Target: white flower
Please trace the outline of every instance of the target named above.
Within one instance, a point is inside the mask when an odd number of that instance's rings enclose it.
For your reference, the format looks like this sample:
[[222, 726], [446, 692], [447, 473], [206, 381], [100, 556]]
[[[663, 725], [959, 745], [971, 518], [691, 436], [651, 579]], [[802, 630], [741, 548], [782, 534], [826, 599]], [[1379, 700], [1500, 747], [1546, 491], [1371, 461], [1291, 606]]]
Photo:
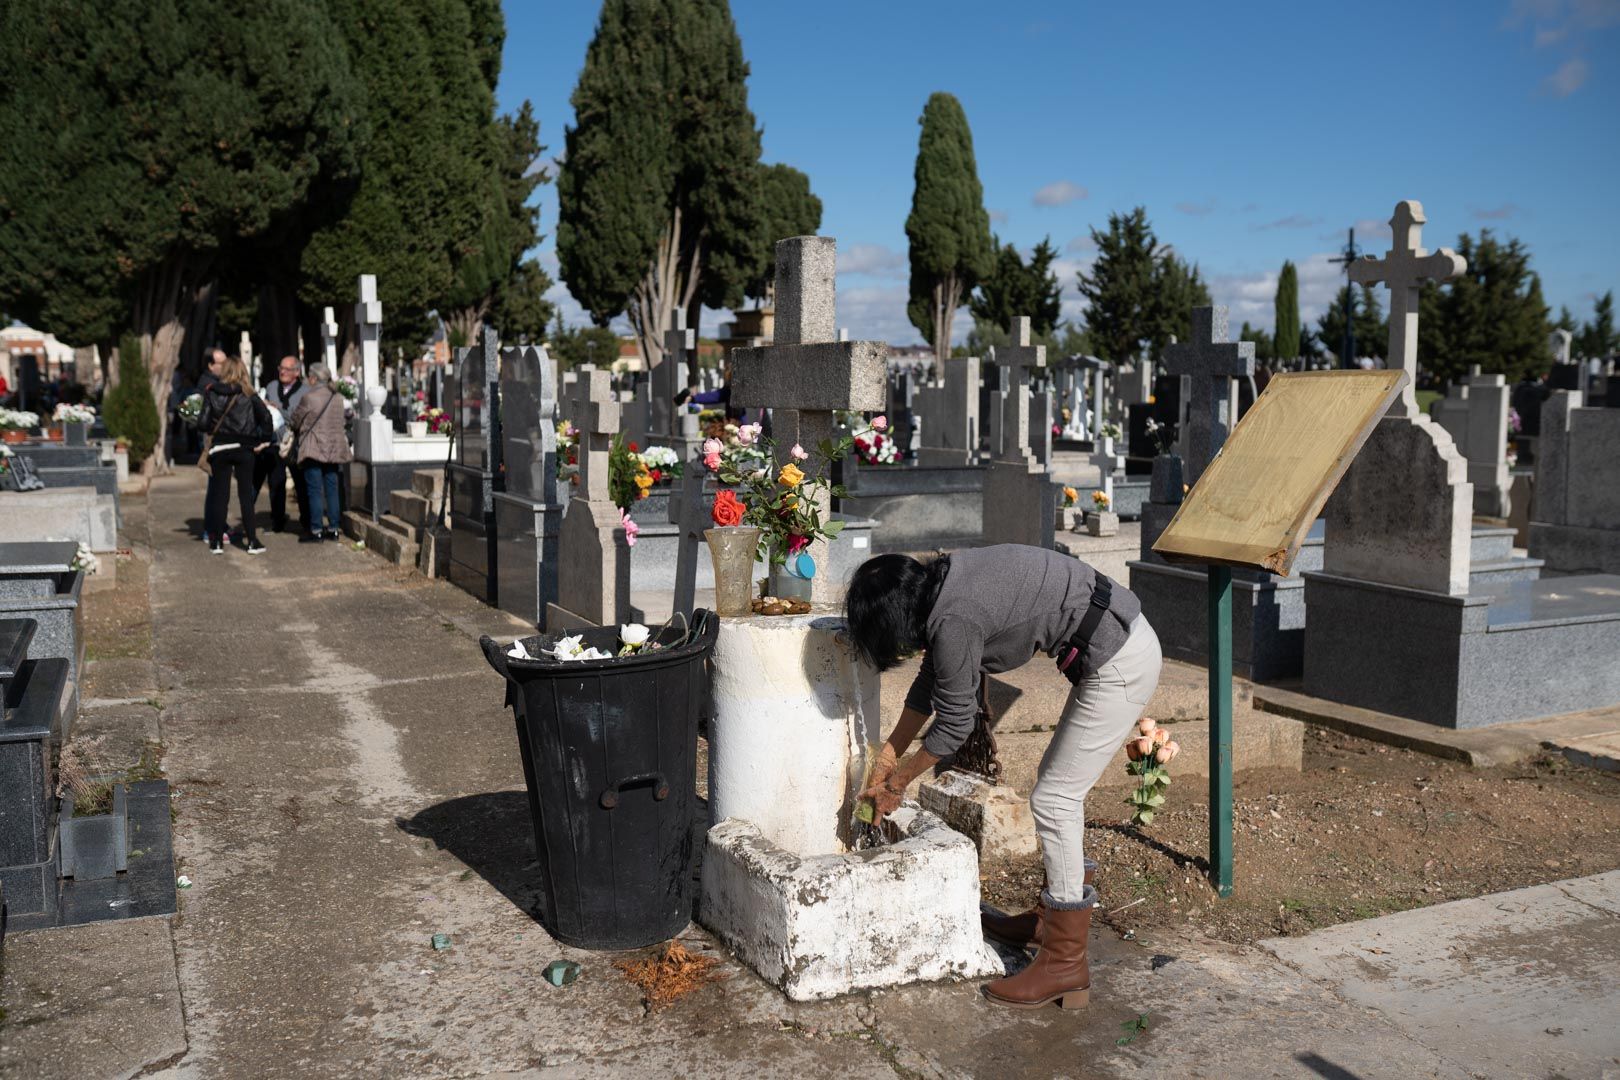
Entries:
[[192, 882], [189, 876], [181, 874], [176, 880], [177, 887], [181, 889], [188, 889], [192, 887]]
[[516, 640], [508, 650], [507, 655], [518, 659], [529, 660], [534, 658], [527, 651], [522, 640]]
[[628, 624], [620, 627], [620, 640], [623, 645], [633, 648], [638, 648], [647, 642], [650, 635], [649, 628], [641, 624]]
[[553, 647], [553, 656], [559, 660], [577, 659], [584, 650], [582, 635], [562, 636]]

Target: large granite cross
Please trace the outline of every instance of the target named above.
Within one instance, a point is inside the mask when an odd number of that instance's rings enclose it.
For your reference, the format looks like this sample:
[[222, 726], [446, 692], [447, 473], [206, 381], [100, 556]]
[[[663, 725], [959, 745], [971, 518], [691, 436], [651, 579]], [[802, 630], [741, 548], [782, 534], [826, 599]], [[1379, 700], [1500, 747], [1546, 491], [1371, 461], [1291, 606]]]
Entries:
[[1012, 342], [1006, 346], [992, 347], [990, 359], [1010, 375], [1010, 384], [1003, 407], [1001, 460], [1027, 463], [1033, 468], [1042, 466], [1032, 448], [1030, 428], [1030, 382], [1032, 369], [1044, 369], [1046, 365], [1046, 350], [1044, 345], [1031, 345], [1031, 318], [1017, 315], [1010, 326]]
[[[813, 453], [822, 442], [835, 440], [834, 411], [880, 412], [885, 406], [888, 345], [878, 341], [839, 341], [835, 318], [836, 241], [829, 237], [806, 236], [780, 240], [776, 246], [774, 344], [732, 350], [731, 404], [742, 409], [771, 408], [779, 465], [786, 463], [793, 444]], [[812, 591], [813, 601], [831, 601], [839, 587], [829, 579], [826, 543], [819, 540], [808, 548], [818, 568]], [[817, 496], [822, 521], [831, 516], [830, 500], [824, 493]]]
[[610, 371], [583, 372], [566, 394], [567, 414], [578, 430], [579, 485], [566, 510], [559, 540], [557, 601], [547, 607], [546, 628], [550, 630], [572, 628], [584, 625], [604, 626], [630, 619], [628, 549], [620, 512], [610, 495], [610, 455], [613, 436], [621, 430], [621, 406], [613, 392]]
[[672, 314], [672, 325], [664, 333], [664, 355], [661, 363], [653, 369], [651, 381], [652, 403], [652, 431], [659, 436], [677, 435], [675, 419], [675, 398], [679, 390], [688, 385], [688, 356], [696, 350], [696, 331], [687, 328], [687, 317], [684, 309], [676, 309]]
[[612, 391], [611, 372], [604, 370], [585, 371], [565, 393], [567, 416], [578, 431], [578, 489], [574, 496], [592, 502], [611, 502], [609, 460], [613, 436], [620, 432], [621, 408]]
[[1252, 342], [1232, 342], [1229, 337], [1228, 309], [1223, 306], [1194, 308], [1192, 312], [1192, 342], [1170, 345], [1165, 351], [1165, 368], [1168, 373], [1190, 377], [1189, 397], [1186, 406], [1186, 456], [1182, 466], [1186, 484], [1194, 484], [1225, 440], [1231, 424], [1231, 379], [1252, 376], [1255, 363], [1255, 348]]
[[1387, 361], [1389, 368], [1403, 368], [1409, 377], [1396, 402], [1392, 403], [1385, 416], [1410, 418], [1420, 415], [1414, 394], [1417, 383], [1417, 344], [1420, 288], [1424, 280], [1445, 281], [1464, 272], [1467, 262], [1450, 249], [1442, 248], [1431, 254], [1421, 247], [1421, 232], [1426, 220], [1421, 204], [1415, 200], [1403, 200], [1397, 204], [1390, 222], [1393, 234], [1391, 247], [1383, 259], [1365, 256], [1349, 265], [1348, 274], [1352, 282], [1367, 285], [1384, 282], [1389, 290], [1389, 339]]
[[336, 347], [339, 328], [336, 321], [334, 309], [327, 305], [323, 310], [321, 326], [322, 348], [322, 361], [327, 365], [329, 376], [334, 379], [337, 377], [337, 354]]
[[380, 378], [380, 333], [383, 307], [377, 298], [376, 277], [368, 274], [359, 276], [359, 298], [354, 310], [361, 361], [361, 400], [358, 404], [360, 419], [356, 427], [356, 457], [364, 461], [377, 462], [392, 460], [393, 434], [392, 422], [381, 413], [388, 391]]

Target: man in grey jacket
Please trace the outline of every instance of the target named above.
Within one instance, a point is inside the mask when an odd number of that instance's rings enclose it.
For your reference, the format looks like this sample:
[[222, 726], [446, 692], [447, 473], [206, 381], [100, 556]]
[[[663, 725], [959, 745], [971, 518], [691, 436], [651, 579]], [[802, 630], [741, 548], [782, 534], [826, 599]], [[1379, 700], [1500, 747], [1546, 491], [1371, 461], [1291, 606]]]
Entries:
[[275, 437], [270, 446], [260, 453], [255, 463], [255, 487], [260, 489], [268, 480], [273, 532], [285, 532], [287, 524], [286, 483], [290, 463], [300, 521], [300, 532], [308, 530], [307, 499], [302, 471], [296, 467], [296, 446], [290, 460], [283, 460], [278, 451], [278, 444], [291, 416], [308, 389], [302, 375], [302, 365], [296, 356], [288, 355], [280, 359], [277, 379], [267, 383], [261, 394], [274, 419]]

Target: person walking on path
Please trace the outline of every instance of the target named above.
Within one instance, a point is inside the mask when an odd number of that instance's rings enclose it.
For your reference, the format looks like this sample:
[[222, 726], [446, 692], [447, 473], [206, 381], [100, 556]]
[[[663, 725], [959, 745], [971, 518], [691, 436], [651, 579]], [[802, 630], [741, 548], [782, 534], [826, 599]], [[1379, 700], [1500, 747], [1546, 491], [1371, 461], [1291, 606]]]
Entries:
[[288, 430], [288, 421], [309, 389], [302, 376], [302, 365], [295, 355], [287, 355], [278, 364], [278, 378], [265, 385], [263, 395], [272, 412], [275, 427], [273, 444], [258, 456], [255, 474], [255, 488], [269, 483], [272, 530], [280, 534], [287, 527], [286, 480], [290, 469], [294, 483], [295, 497], [300, 517], [300, 533], [307, 533], [309, 529], [308, 505], [302, 470], [297, 467], [296, 439], [291, 456], [283, 458], [279, 447], [284, 431]]
[[240, 359], [228, 358], [220, 365], [219, 378], [205, 389], [203, 405], [197, 428], [211, 438], [207, 450], [210, 467], [205, 503], [205, 530], [213, 554], [223, 554], [230, 485], [233, 474], [236, 482], [243, 535], [249, 555], [266, 551], [257, 538], [254, 505], [258, 488], [253, 484], [255, 456], [271, 443], [274, 422], [263, 400], [257, 395], [246, 366]]
[[[983, 915], [986, 933], [1016, 946], [1036, 945], [1036, 959], [1019, 974], [988, 983], [984, 994], [994, 1003], [1028, 1009], [1059, 1001], [1064, 1009], [1085, 1006], [1090, 982], [1087, 948], [1091, 914], [1098, 898], [1083, 854], [1084, 798], [1137, 722], [1156, 688], [1162, 664], [1160, 645], [1134, 594], [1081, 560], [1037, 547], [999, 545], [965, 550], [924, 563], [900, 554], [878, 555], [858, 568], [847, 591], [846, 611], [851, 639], [862, 656], [880, 670], [892, 669], [904, 656], [927, 650], [898, 722], [881, 750], [863, 797], [872, 800], [878, 819], [897, 808], [910, 781], [962, 746], [974, 729], [983, 676], [1016, 669], [1041, 652], [1053, 658], [1073, 686], [1041, 764], [1030, 802], [1048, 879], [1036, 910], [1013, 916]], [[900, 761], [932, 713], [934, 720], [919, 751]]]
[[[308, 528], [299, 543], [339, 540], [339, 468], [353, 459], [347, 436], [343, 406], [334, 403], [340, 396], [331, 384], [331, 373], [325, 364], [318, 362], [309, 366], [307, 377], [308, 389], [289, 420], [297, 441], [296, 451], [299, 467], [303, 470], [308, 503]], [[321, 523], [324, 509], [325, 526]]]

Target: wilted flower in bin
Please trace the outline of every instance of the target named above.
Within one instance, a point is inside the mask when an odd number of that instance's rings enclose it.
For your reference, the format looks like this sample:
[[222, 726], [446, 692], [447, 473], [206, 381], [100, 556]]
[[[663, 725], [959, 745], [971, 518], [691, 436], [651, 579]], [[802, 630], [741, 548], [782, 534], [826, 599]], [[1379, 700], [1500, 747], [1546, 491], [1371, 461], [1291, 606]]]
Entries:
[[647, 626], [635, 623], [620, 626], [620, 640], [623, 645], [633, 648], [638, 648], [646, 643], [651, 633]]

